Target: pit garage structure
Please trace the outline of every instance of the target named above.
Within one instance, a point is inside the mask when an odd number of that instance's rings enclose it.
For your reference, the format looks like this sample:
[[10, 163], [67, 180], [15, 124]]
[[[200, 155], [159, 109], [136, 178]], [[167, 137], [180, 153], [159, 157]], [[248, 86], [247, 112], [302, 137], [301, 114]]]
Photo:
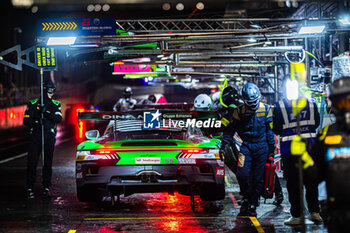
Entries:
[[[279, 87], [278, 81], [290, 75], [289, 63], [305, 62], [307, 71], [308, 83], [317, 92], [321, 93], [325, 90], [316, 86], [323, 80], [322, 75], [330, 76], [332, 58], [348, 50], [349, 44], [348, 33], [350, 27], [340, 22], [338, 18], [332, 17], [333, 13], [339, 10], [336, 3], [316, 3], [312, 2], [304, 5], [291, 18], [234, 18], [212, 19], [160, 19], [138, 20], [115, 20], [118, 35], [108, 36], [79, 36], [75, 42], [66, 53], [67, 57], [77, 57], [82, 54], [100, 54], [100, 59], [87, 60], [81, 61], [88, 65], [98, 62], [107, 62], [112, 63], [118, 61], [125, 65], [130, 64], [155, 65], [163, 67], [163, 71], [169, 75], [156, 78], [151, 84], [162, 83], [173, 84], [180, 82], [196, 88], [221, 81], [226, 77], [233, 85], [249, 78], [257, 83], [270, 103], [278, 99]], [[325, 28], [322, 33], [309, 33], [303, 34], [297, 33], [302, 26], [318, 26], [323, 24]], [[37, 37], [38, 43], [46, 43], [47, 37]], [[149, 61], [129, 61], [131, 59], [147, 57]]]

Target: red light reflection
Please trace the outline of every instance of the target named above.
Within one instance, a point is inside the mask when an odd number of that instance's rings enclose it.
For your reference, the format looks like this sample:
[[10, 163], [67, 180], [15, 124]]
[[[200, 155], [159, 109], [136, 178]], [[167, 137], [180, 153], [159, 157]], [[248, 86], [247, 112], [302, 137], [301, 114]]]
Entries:
[[83, 121], [78, 121], [78, 113], [80, 112], [84, 112], [84, 108], [80, 107], [78, 107], [73, 111], [73, 115], [74, 113], [72, 120], [73, 118], [74, 123], [77, 127], [76, 128], [76, 138], [79, 140], [83, 139], [83, 136], [85, 132], [85, 122]]
[[120, 231], [118, 231], [112, 230], [110, 227], [103, 227], [95, 231], [97, 233], [115, 233]]
[[206, 233], [207, 231], [200, 226], [197, 219], [187, 219], [183, 217], [166, 216], [166, 219], [163, 219], [156, 223], [156, 226], [157, 230], [163, 232], [163, 231], [168, 232], [191, 232], [202, 233]]
[[11, 108], [0, 109], [0, 128], [4, 129], [9, 128], [21, 126], [23, 125], [23, 120], [24, 114], [26, 107], [25, 105], [21, 105], [23, 106], [9, 107]]

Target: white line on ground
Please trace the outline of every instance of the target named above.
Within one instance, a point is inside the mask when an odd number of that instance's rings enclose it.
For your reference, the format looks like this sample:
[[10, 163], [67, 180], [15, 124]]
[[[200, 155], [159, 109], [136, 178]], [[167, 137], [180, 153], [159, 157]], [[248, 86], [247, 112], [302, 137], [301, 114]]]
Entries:
[[[29, 153], [26, 152], [6, 159], [0, 161], [0, 165], [1, 164], [17, 159], [25, 156]], [[56, 146], [68, 141], [72, 139], [69, 138], [64, 140], [63, 140], [59, 142]]]
[[26, 152], [24, 153], [23, 153], [19, 155], [13, 157], [3, 160], [0, 161], [0, 164], [8, 162], [25, 156], [29, 153]]

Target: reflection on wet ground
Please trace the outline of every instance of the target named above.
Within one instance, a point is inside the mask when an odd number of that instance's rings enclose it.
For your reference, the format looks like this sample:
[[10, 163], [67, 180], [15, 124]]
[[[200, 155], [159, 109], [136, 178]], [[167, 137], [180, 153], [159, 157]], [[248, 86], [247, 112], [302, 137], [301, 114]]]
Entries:
[[[52, 199], [43, 199], [40, 186], [40, 177], [34, 190], [36, 195], [35, 199], [30, 201], [25, 199], [25, 179], [26, 157], [0, 164], [0, 185], [1, 189], [0, 210], [0, 232], [98, 232], [102, 233], [117, 232], [302, 232], [327, 232], [322, 224], [308, 223], [305, 228], [284, 226], [283, 221], [289, 217], [289, 206], [285, 188], [283, 188], [285, 195], [285, 199], [281, 206], [277, 207], [272, 204], [273, 200], [267, 200], [266, 204], [261, 201], [258, 211], [258, 218], [236, 218], [239, 210], [239, 188], [233, 174], [228, 174], [227, 178], [230, 185], [226, 187], [226, 197], [223, 201], [207, 202], [201, 201], [199, 197], [195, 197], [196, 205], [195, 212], [190, 207], [190, 197], [181, 195], [177, 193], [173, 195], [166, 193], [135, 194], [127, 197], [122, 197], [120, 204], [112, 207], [108, 201], [98, 204], [79, 203], [75, 195], [74, 165], [75, 153], [75, 146], [73, 142], [67, 141], [57, 145], [54, 160]], [[42, 174], [39, 167], [38, 175]], [[284, 187], [286, 183], [282, 182]]]

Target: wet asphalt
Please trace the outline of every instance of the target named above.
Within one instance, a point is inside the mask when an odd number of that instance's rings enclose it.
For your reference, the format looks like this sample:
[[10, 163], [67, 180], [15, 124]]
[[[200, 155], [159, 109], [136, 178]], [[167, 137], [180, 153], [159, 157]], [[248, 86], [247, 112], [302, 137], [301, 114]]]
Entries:
[[[196, 206], [194, 211], [190, 205], [190, 197], [176, 193], [172, 195], [165, 193], [135, 194], [127, 197], [122, 196], [119, 204], [112, 206], [107, 197], [103, 202], [96, 204], [81, 203], [77, 200], [75, 186], [75, 156], [77, 143], [73, 138], [63, 133], [59, 135], [54, 155], [52, 187], [51, 191], [52, 197], [48, 199], [43, 198], [41, 194], [41, 165], [39, 164], [37, 173], [38, 177], [34, 191], [36, 197], [32, 200], [26, 200], [25, 174], [26, 170], [26, 155], [0, 164], [0, 232], [67, 232], [71, 233], [88, 232], [110, 233], [115, 232], [244, 232], [328, 232], [323, 224], [315, 224], [309, 220], [305, 226], [291, 227], [283, 223], [290, 215], [284, 179], [282, 183], [285, 198], [281, 206], [272, 205], [273, 199], [268, 199], [265, 204], [262, 198], [257, 211], [258, 218], [237, 218], [240, 203], [239, 188], [234, 175], [226, 168], [227, 183], [226, 188], [226, 196], [224, 200], [211, 202], [201, 201], [199, 197], [195, 197]], [[9, 158], [26, 152], [26, 145], [22, 143], [16, 148], [16, 152], [2, 150], [0, 159]]]

